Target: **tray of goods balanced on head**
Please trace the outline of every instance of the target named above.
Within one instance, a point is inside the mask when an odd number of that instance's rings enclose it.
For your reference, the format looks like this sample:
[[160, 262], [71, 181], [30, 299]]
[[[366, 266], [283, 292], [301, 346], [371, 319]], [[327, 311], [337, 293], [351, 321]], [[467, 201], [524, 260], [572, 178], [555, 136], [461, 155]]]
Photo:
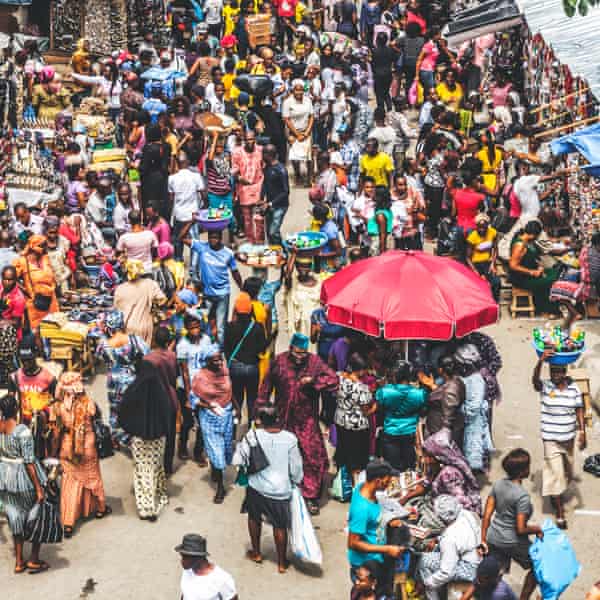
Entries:
[[575, 328], [570, 334], [558, 325], [553, 327], [533, 328], [533, 344], [539, 358], [545, 351], [550, 350], [554, 353], [546, 359], [550, 364], [559, 365], [566, 365], [575, 362], [585, 350], [585, 332]]
[[294, 250], [303, 255], [310, 255], [319, 254], [321, 248], [327, 244], [327, 236], [322, 232], [304, 231], [292, 235], [288, 235], [283, 244], [288, 250]]
[[195, 219], [202, 227], [205, 231], [219, 231], [228, 227], [233, 216], [232, 211], [226, 207], [219, 207], [215, 208], [210, 208], [201, 210], [196, 214]]

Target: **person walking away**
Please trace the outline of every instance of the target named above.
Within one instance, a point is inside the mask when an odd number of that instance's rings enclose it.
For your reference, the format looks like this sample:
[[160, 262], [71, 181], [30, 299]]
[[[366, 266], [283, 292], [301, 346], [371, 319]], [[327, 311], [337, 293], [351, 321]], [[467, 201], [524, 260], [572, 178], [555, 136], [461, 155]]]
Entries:
[[507, 573], [513, 560], [527, 572], [521, 590], [520, 600], [529, 600], [536, 586], [536, 580], [529, 554], [530, 544], [529, 535], [543, 536], [540, 526], [528, 523], [533, 511], [530, 495], [523, 486], [523, 480], [529, 479], [531, 458], [528, 452], [521, 448], [511, 450], [503, 459], [502, 465], [507, 477], [494, 483], [485, 505], [481, 533], [482, 551], [497, 560], [503, 572]]
[[245, 397], [247, 402], [248, 422], [253, 422], [254, 404], [258, 394], [259, 380], [259, 366], [260, 356], [267, 348], [268, 343], [263, 326], [256, 321], [253, 312], [252, 300], [246, 292], [241, 292], [235, 302], [232, 321], [227, 324], [225, 332], [224, 352], [228, 362], [233, 390], [233, 395], [241, 411]]
[[263, 150], [263, 159], [265, 164], [263, 185], [261, 192], [261, 201], [266, 207], [267, 240], [270, 245], [281, 245], [282, 241], [281, 232], [281, 227], [284, 219], [289, 207], [289, 196], [290, 192], [289, 183], [289, 177], [286, 169], [284, 165], [277, 160], [277, 151], [274, 145], [268, 144]]
[[142, 224], [142, 215], [140, 211], [134, 210], [130, 210], [128, 217], [130, 227], [130, 231], [122, 234], [119, 238], [116, 248], [117, 252], [124, 255], [127, 261], [140, 261], [143, 266], [143, 273], [146, 274], [152, 273], [152, 265], [153, 255], [158, 247], [159, 241], [156, 234], [152, 230], [144, 228]]
[[396, 368], [394, 376], [395, 383], [382, 386], [376, 391], [375, 396], [377, 407], [382, 412], [384, 417], [382, 450], [384, 459], [401, 472], [414, 469], [416, 464], [416, 454], [415, 450], [416, 436], [416, 429], [420, 413], [427, 400], [427, 392], [425, 386], [432, 390], [436, 388], [432, 378], [420, 372], [418, 376], [424, 387], [418, 388], [412, 383], [418, 378], [409, 362], [401, 361]]
[[246, 554], [249, 559], [257, 563], [262, 563], [261, 544], [261, 535], [263, 516], [272, 524], [279, 572], [284, 573], [289, 565], [286, 557], [287, 543], [287, 531], [291, 526], [290, 500], [292, 493], [292, 486], [299, 486], [303, 478], [303, 463], [296, 436], [291, 432], [283, 430], [279, 424], [280, 417], [276, 406], [268, 406], [258, 409], [256, 417], [257, 429], [246, 435], [238, 445], [232, 462], [243, 469], [248, 467], [250, 460], [250, 445], [260, 444], [268, 462], [268, 466], [257, 473], [249, 474], [246, 500], [248, 511], [248, 529], [252, 547]]
[[336, 427], [337, 442], [334, 459], [338, 469], [345, 467], [354, 484], [360, 471], [364, 470], [369, 460], [370, 426], [369, 417], [376, 409], [369, 387], [363, 380], [367, 372], [367, 363], [359, 354], [355, 353], [350, 356], [347, 366], [339, 375], [339, 381], [336, 402], [336, 408], [333, 421]]
[[34, 441], [30, 430], [24, 423], [18, 423], [18, 406], [15, 397], [9, 394], [0, 398], [0, 480], [3, 484], [0, 488], [0, 502], [6, 515], [13, 539], [15, 554], [14, 574], [24, 573], [27, 569], [30, 573], [38, 573], [48, 569], [49, 565], [39, 557], [41, 545], [33, 542], [29, 560], [27, 562], [23, 555], [24, 548], [25, 526], [28, 514], [35, 504], [43, 501], [46, 476], [34, 453]]
[[234, 418], [239, 419], [240, 409], [232, 394], [232, 384], [229, 373], [219, 346], [213, 343], [206, 351], [206, 365], [196, 373], [192, 381], [192, 391], [198, 399], [196, 410], [197, 419], [200, 425], [207, 455], [211, 466], [211, 479], [218, 486], [213, 500], [215, 504], [222, 504], [226, 494], [223, 480], [225, 468], [230, 464], [233, 452]]
[[200, 174], [191, 170], [188, 155], [181, 151], [176, 157], [177, 172], [169, 176], [168, 183], [169, 200], [173, 222], [172, 234], [175, 251], [175, 257], [178, 261], [183, 259], [183, 242], [179, 239], [183, 228], [192, 223], [194, 213], [198, 212], [201, 205], [202, 195], [205, 190], [204, 181]]
[[545, 361], [554, 353], [550, 350], [546, 350], [539, 359], [534, 369], [532, 380], [534, 389], [540, 393], [541, 409], [541, 433], [544, 449], [544, 459], [542, 496], [549, 497], [555, 511], [557, 525], [563, 529], [567, 528], [562, 496], [573, 477], [573, 463], [575, 439], [577, 437], [579, 449], [584, 450], [587, 446], [582, 395], [580, 389], [567, 375], [566, 366], [550, 364], [550, 380], [541, 380], [541, 370]]
[[235, 583], [231, 575], [216, 565], [208, 561], [208, 556], [206, 539], [196, 534], [186, 534], [183, 538], [182, 543], [175, 547], [175, 551], [181, 555], [181, 564], [184, 570], [182, 574], [180, 586], [181, 590], [181, 600], [238, 600]]
[[77, 521], [81, 518], [87, 519], [92, 514], [99, 520], [113, 511], [106, 503], [103, 482], [101, 474], [93, 422], [97, 415], [98, 409], [94, 401], [86, 394], [81, 375], [74, 372], [65, 372], [60, 377], [56, 391], [56, 402], [52, 405], [50, 419], [55, 427], [57, 448], [62, 468], [61, 491], [61, 520], [66, 538], [71, 537]]
[[181, 236], [184, 243], [190, 247], [193, 255], [193, 260], [197, 261], [195, 270], [192, 274], [192, 279], [202, 281], [204, 300], [209, 312], [209, 318], [215, 322], [217, 338], [222, 347], [224, 340], [225, 325], [229, 309], [230, 291], [229, 272], [240, 289], [242, 288], [243, 282], [232, 250], [223, 244], [223, 231], [209, 231], [207, 241], [195, 240], [188, 234], [191, 223], [184, 227]]
[[319, 514], [319, 500], [324, 477], [328, 467], [328, 460], [322, 433], [319, 426], [319, 395], [324, 392], [335, 392], [338, 383], [336, 374], [324, 364], [319, 357], [308, 352], [309, 338], [302, 334], [294, 334], [290, 342], [289, 350], [278, 355], [274, 360], [260, 390], [256, 408], [272, 404], [271, 395], [274, 391], [274, 404], [278, 407], [282, 427], [297, 436], [303, 459], [304, 475], [301, 490], [311, 514]]
[[181, 414], [176, 390], [177, 370], [177, 359], [174, 351], [175, 343], [175, 339], [170, 330], [166, 327], [157, 327], [155, 336], [155, 340], [156, 347], [145, 356], [145, 360], [153, 365], [160, 380], [170, 399], [173, 409], [173, 419], [169, 427], [169, 434], [167, 437], [164, 463], [165, 471], [168, 477], [173, 473], [173, 463], [175, 448], [177, 415]]
[[166, 441], [172, 427], [174, 410], [170, 399], [152, 363], [142, 360], [136, 366], [136, 374], [134, 380], [124, 393], [118, 416], [119, 424], [126, 432], [132, 436], [131, 447], [134, 463], [134, 491], [138, 515], [141, 520], [155, 521], [161, 511], [168, 503], [164, 465]]
[[[182, 423], [180, 432], [178, 454], [179, 459], [185, 462], [189, 457], [187, 448], [189, 433], [194, 425], [194, 409], [198, 400], [192, 390], [191, 384], [196, 373], [205, 366], [207, 350], [211, 347], [211, 338], [202, 331], [202, 315], [197, 310], [189, 309], [184, 318], [184, 328], [187, 334], [182, 336], [176, 347], [176, 356], [182, 383], [178, 393], [182, 414]], [[198, 426], [194, 451], [194, 459], [200, 466], [205, 467], [207, 463], [204, 453], [204, 447], [201, 428]]]

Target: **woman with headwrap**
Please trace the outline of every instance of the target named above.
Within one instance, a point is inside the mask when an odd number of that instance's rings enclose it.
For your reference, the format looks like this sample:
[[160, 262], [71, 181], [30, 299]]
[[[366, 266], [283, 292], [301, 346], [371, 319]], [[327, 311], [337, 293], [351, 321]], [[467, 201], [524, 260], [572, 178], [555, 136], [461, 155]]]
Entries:
[[439, 540], [437, 548], [431, 552], [423, 553], [420, 558], [418, 568], [418, 577], [424, 585], [427, 600], [438, 600], [443, 587], [452, 581], [474, 581], [480, 559], [477, 549], [480, 541], [481, 527], [478, 517], [470, 511], [464, 509], [457, 498], [449, 495], [443, 495], [436, 498], [434, 505], [434, 511], [437, 517], [444, 523], [446, 527]]
[[114, 297], [114, 307], [123, 312], [126, 333], [140, 336], [148, 345], [152, 344], [153, 324], [152, 310], [153, 306], [163, 304], [168, 300], [160, 287], [153, 279], [143, 276], [145, 272], [143, 263], [138, 260], [127, 260], [126, 265], [127, 281], [117, 286]]
[[134, 492], [138, 514], [141, 520], [155, 521], [162, 508], [168, 503], [164, 465], [164, 458], [167, 436], [171, 434], [170, 430], [173, 420], [174, 407], [166, 390], [153, 364], [144, 360], [137, 362], [135, 378], [124, 393], [118, 416], [119, 425], [132, 437], [131, 446], [134, 462]]
[[56, 292], [56, 282], [54, 272], [51, 265], [47, 250], [47, 241], [46, 237], [34, 234], [29, 238], [21, 256], [15, 261], [14, 265], [17, 271], [17, 276], [23, 285], [23, 289], [27, 297], [26, 308], [30, 326], [33, 331], [37, 329], [43, 318], [50, 313], [57, 312], [59, 308]]
[[40, 83], [36, 84], [33, 88], [32, 98], [31, 102], [36, 112], [38, 119], [45, 121], [49, 121], [53, 123], [58, 114], [71, 106], [70, 94], [66, 87], [62, 86], [61, 76], [55, 72], [52, 67], [45, 67], [40, 74]]
[[456, 497], [463, 507], [480, 515], [482, 510], [481, 505], [481, 498], [479, 485], [463, 455], [454, 441], [450, 440], [450, 430], [444, 429], [428, 437], [423, 443], [422, 447], [426, 481], [423, 485], [418, 485], [400, 499], [403, 505], [413, 498], [423, 496], [429, 492], [432, 498], [446, 494]]
[[68, 265], [69, 241], [59, 233], [60, 220], [57, 216], [49, 215], [45, 218], [43, 225], [44, 234], [46, 234], [48, 255], [51, 267], [54, 273], [58, 294], [69, 288], [69, 282], [72, 272]]
[[455, 352], [455, 359], [462, 379], [465, 385], [465, 399], [463, 404], [464, 422], [463, 453], [472, 471], [484, 471], [487, 467], [489, 460], [489, 454], [493, 449], [488, 418], [489, 414], [485, 380], [479, 370], [481, 364], [481, 356], [474, 344], [464, 344]]
[[217, 487], [213, 502], [221, 505], [226, 494], [223, 481], [223, 474], [225, 469], [231, 462], [233, 451], [232, 443], [234, 426], [234, 414], [240, 415], [240, 409], [232, 395], [232, 386], [229, 372], [218, 344], [213, 344], [206, 350], [206, 366], [198, 371], [192, 382], [192, 390], [199, 400], [196, 408], [199, 423], [201, 427], [207, 456], [211, 466], [211, 478], [216, 483]]
[[130, 438], [118, 425], [118, 410], [124, 393], [135, 377], [135, 363], [142, 357], [148, 353], [150, 349], [143, 339], [135, 335], [128, 335], [125, 331], [125, 323], [123, 313], [119, 310], [115, 310], [105, 315], [101, 323], [105, 336], [100, 339], [96, 352], [107, 364], [109, 368], [106, 386], [110, 411], [109, 422], [112, 429], [113, 445], [118, 448], [121, 443], [128, 444]]
[[86, 394], [80, 373], [66, 372], [60, 376], [55, 395], [57, 401], [52, 405], [50, 421], [54, 422], [58, 445], [57, 449], [63, 471], [61, 487], [61, 521], [63, 525], [65, 537], [71, 537], [75, 525], [80, 518], [88, 518], [93, 513], [98, 520], [113, 511], [106, 505], [104, 489], [96, 446], [96, 441], [93, 424], [97, 411], [96, 403]]

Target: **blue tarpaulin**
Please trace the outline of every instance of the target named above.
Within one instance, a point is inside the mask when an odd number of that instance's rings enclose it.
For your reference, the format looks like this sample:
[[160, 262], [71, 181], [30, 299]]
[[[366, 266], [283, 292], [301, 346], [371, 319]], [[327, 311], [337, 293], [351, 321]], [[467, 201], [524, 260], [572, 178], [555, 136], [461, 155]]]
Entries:
[[598, 123], [553, 140], [550, 144], [551, 151], [555, 155], [578, 152], [582, 154], [591, 165], [595, 165], [600, 164], [600, 123]]

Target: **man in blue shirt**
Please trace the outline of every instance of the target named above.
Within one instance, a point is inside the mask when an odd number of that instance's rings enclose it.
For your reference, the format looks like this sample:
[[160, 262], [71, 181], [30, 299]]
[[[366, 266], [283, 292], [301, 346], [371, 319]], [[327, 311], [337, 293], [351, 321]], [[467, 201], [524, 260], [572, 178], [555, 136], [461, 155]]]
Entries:
[[382, 510], [376, 499], [376, 492], [385, 490], [388, 486], [392, 477], [398, 474], [386, 461], [372, 461], [366, 467], [366, 482], [358, 485], [354, 489], [351, 501], [348, 519], [348, 557], [351, 567], [351, 575], [354, 580], [356, 570], [366, 561], [373, 560], [383, 564], [385, 557], [397, 558], [401, 556], [405, 549], [404, 547], [386, 544], [386, 527], [381, 518]]
[[192, 280], [201, 280], [203, 288], [203, 295], [209, 314], [209, 320], [216, 320], [217, 337], [219, 344], [223, 346], [225, 324], [229, 310], [230, 289], [229, 272], [240, 289], [242, 288], [243, 282], [236, 263], [233, 251], [224, 245], [222, 239], [222, 231], [208, 231], [208, 242], [193, 239], [188, 233], [193, 223], [193, 220], [184, 227], [180, 237], [184, 243], [190, 247], [193, 254], [196, 258], [195, 272], [191, 273]]

